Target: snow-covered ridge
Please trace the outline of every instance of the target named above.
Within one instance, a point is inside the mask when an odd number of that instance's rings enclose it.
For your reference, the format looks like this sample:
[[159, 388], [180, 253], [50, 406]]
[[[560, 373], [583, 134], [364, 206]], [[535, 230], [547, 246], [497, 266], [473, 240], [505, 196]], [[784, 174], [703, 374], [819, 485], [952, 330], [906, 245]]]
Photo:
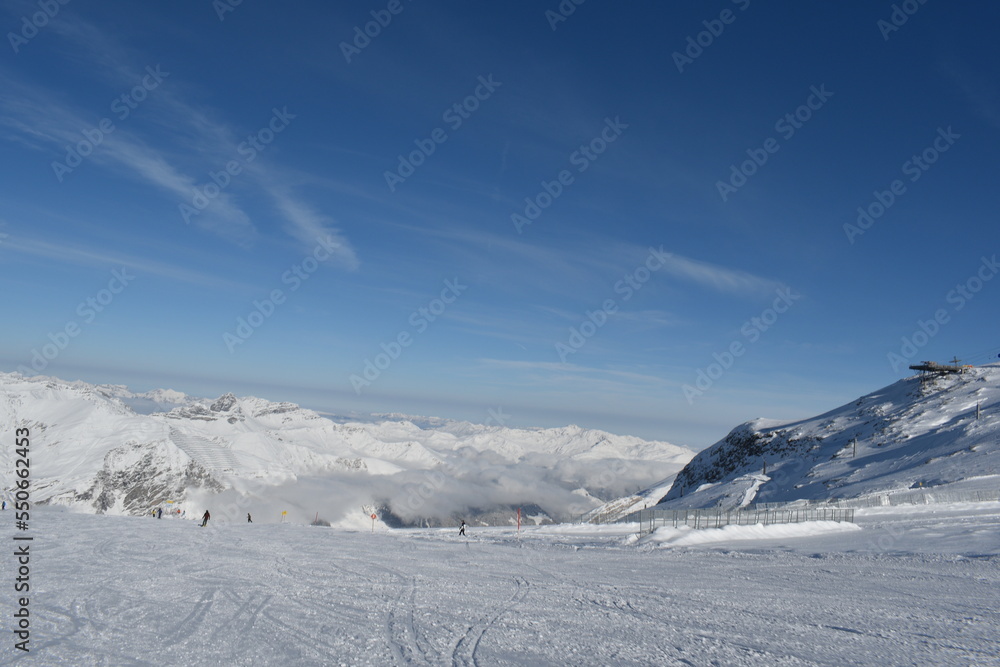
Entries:
[[[279, 502], [298, 518], [311, 520], [316, 512], [333, 520], [373, 504], [403, 522], [490, 513], [504, 507], [523, 506], [558, 519], [585, 512], [607, 499], [677, 472], [695, 454], [686, 448], [572, 426], [550, 429], [519, 429], [440, 419], [387, 415], [364, 421], [334, 421], [295, 404], [226, 394], [215, 399], [194, 398], [169, 389], [137, 394], [120, 385], [101, 385], [0, 373], [0, 426], [5, 432], [26, 425], [32, 432], [34, 499], [90, 512], [136, 514], [171, 501], [172, 507], [213, 502], [220, 492], [236, 507], [272, 507]], [[11, 453], [2, 449], [0, 459], [4, 492], [11, 487]]]
[[961, 374], [906, 378], [815, 418], [789, 423], [758, 419], [739, 425], [722, 440], [700, 453], [680, 472], [662, 502], [668, 507], [738, 507], [753, 502], [785, 502], [802, 499], [850, 498], [914, 488], [941, 487], [962, 483], [963, 488], [974, 488], [976, 478], [993, 485], [1000, 470], [1000, 365], [969, 368]]

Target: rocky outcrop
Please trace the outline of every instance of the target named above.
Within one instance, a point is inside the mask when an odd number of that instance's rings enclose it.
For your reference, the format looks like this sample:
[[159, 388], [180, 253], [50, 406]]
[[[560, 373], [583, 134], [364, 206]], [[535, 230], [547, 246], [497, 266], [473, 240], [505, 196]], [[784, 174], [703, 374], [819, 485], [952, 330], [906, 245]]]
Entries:
[[191, 488], [200, 488], [219, 493], [224, 487], [204, 468], [190, 459], [180, 468], [163, 443], [142, 443], [130, 442], [111, 451], [105, 456], [103, 468], [96, 475], [92, 486], [85, 491], [71, 496], [53, 498], [53, 502], [82, 501], [91, 505], [96, 513], [104, 513], [114, 508], [120, 513], [142, 514], [169, 501], [180, 500]]

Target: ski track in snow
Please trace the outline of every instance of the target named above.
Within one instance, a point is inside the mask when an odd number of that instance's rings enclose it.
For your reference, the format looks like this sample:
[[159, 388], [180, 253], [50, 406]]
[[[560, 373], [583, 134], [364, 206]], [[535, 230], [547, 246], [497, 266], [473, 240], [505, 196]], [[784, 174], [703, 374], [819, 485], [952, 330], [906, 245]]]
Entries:
[[416, 592], [416, 583], [414, 578], [408, 578], [398, 575], [402, 581], [399, 594], [392, 609], [388, 613], [386, 617], [386, 636], [397, 664], [402, 665], [429, 665], [424, 652], [418, 644], [413, 618]]
[[[1000, 665], [1000, 503], [858, 513], [862, 530], [789, 538], [734, 540], [703, 547], [623, 546], [628, 530], [574, 528], [476, 529], [465, 539], [441, 530], [353, 533], [309, 526], [212, 522], [205, 530], [188, 521], [78, 515], [52, 509], [37, 509], [32, 522], [32, 653], [15, 655], [10, 639], [11, 593], [0, 594], [0, 663], [22, 665], [408, 665], [456, 667], [474, 665]], [[0, 526], [0, 536], [10, 541], [12, 526]]]
[[515, 592], [503, 607], [495, 612], [483, 617], [478, 621], [468, 627], [464, 635], [458, 640], [452, 652], [451, 661], [455, 667], [474, 667], [479, 664], [476, 659], [476, 653], [483, 636], [503, 615], [514, 608], [528, 595], [530, 583], [522, 577], [515, 577], [514, 581], [516, 588]]

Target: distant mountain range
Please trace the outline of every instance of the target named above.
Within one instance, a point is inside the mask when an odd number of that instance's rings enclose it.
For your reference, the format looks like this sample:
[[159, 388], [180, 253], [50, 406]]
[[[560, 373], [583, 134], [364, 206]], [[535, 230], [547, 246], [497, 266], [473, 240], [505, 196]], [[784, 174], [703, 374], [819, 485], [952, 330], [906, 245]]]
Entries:
[[[32, 489], [35, 502], [65, 505], [86, 513], [143, 514], [162, 506], [169, 516], [198, 514], [214, 506], [213, 515], [226, 520], [244, 520], [243, 513], [255, 513], [264, 520], [312, 521], [317, 518], [361, 526], [374, 508], [382, 521], [399, 525], [449, 523], [458, 518], [508, 516], [519, 506], [536, 521], [571, 518], [625, 493], [677, 473], [695, 454], [684, 447], [577, 427], [520, 429], [401, 415], [375, 415], [365, 420], [331, 419], [293, 404], [227, 394], [215, 399], [194, 398], [168, 389], [136, 394], [124, 387], [0, 373], [0, 433], [27, 426], [31, 432]], [[8, 500], [13, 479], [11, 447], [0, 448], [3, 493]]]

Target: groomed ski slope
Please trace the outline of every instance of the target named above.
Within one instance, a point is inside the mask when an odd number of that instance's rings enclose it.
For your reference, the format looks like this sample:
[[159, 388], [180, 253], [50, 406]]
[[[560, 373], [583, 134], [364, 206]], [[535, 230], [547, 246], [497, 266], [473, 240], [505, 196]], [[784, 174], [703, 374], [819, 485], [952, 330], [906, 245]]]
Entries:
[[[827, 524], [743, 528], [729, 531], [663, 531], [637, 541], [628, 525], [531, 527], [518, 536], [513, 529], [471, 528], [468, 538], [459, 538], [454, 529], [354, 532], [299, 525], [215, 521], [204, 530], [192, 521], [76, 514], [52, 508], [32, 513], [32, 653], [16, 654], [10, 629], [13, 606], [12, 556], [3, 555], [0, 664], [34, 665], [1000, 665], [1000, 502], [861, 510], [857, 525]], [[3, 521], [2, 538], [12, 545], [13, 521]]]

